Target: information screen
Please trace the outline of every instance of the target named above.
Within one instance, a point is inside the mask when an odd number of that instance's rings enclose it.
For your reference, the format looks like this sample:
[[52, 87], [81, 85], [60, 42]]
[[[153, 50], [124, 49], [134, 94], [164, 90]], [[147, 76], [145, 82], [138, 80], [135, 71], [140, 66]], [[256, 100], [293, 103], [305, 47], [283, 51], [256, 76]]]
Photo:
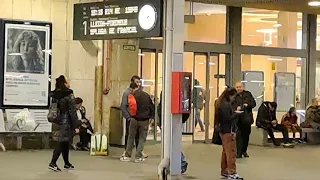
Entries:
[[132, 38], [161, 37], [162, 33], [162, 0], [111, 0], [111, 1], [91, 3], [75, 4], [74, 7], [74, 14], [73, 37], [74, 40], [100, 40]]

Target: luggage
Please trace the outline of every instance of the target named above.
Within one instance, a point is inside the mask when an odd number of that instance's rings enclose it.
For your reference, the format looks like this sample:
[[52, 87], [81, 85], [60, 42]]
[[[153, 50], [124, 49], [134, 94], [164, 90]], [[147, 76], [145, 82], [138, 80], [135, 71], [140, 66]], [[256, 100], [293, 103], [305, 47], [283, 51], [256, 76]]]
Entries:
[[90, 155], [93, 156], [107, 156], [108, 154], [108, 140], [106, 135], [96, 134], [97, 135], [92, 135], [91, 138]]

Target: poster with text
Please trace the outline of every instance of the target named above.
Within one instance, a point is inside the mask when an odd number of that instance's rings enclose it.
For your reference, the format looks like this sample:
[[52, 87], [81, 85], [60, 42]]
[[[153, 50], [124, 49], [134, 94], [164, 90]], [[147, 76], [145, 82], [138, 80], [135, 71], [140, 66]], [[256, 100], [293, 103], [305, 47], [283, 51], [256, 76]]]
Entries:
[[22, 24], [15, 24], [5, 23], [5, 41], [4, 64], [4, 78], [3, 101], [3, 105], [22, 106], [48, 106], [49, 81], [49, 59], [50, 54], [48, 53], [50, 46], [50, 28], [46, 26], [41, 26]]

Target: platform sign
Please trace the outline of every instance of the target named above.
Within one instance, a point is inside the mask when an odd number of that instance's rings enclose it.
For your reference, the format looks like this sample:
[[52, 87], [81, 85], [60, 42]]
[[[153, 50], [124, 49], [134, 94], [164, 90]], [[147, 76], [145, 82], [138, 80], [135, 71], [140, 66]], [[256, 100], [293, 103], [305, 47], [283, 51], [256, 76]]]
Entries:
[[138, 38], [155, 37], [161, 37], [162, 33], [162, 0], [111, 0], [103, 2], [75, 4], [74, 7], [74, 13], [73, 36], [73, 40], [97, 40], [120, 39]]

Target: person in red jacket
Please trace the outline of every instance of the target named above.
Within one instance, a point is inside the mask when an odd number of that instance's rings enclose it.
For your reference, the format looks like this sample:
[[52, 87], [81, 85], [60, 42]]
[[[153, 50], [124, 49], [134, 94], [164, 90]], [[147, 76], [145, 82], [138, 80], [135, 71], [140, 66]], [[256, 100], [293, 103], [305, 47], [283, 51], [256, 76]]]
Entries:
[[[281, 122], [281, 124], [282, 124], [287, 128], [289, 132], [293, 132], [293, 137], [296, 142], [303, 143], [302, 136], [302, 131], [301, 127], [297, 124], [297, 118], [296, 111], [295, 107], [291, 107], [287, 113], [283, 115]], [[300, 134], [300, 138], [296, 140], [295, 137], [295, 135], [298, 131]]]

